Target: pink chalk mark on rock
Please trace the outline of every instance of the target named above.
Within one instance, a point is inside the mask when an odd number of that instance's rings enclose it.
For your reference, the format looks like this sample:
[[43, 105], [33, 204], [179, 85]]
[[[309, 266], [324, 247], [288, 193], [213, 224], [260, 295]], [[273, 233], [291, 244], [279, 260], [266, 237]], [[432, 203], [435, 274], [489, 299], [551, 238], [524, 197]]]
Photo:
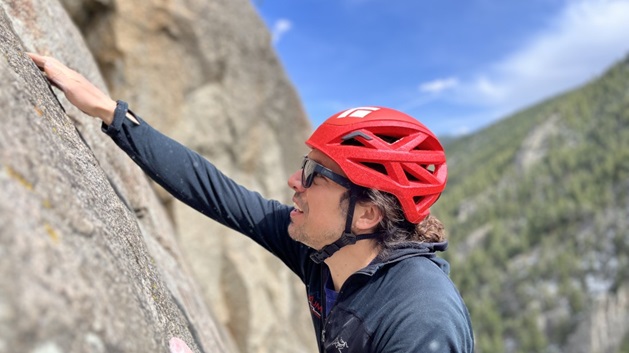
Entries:
[[172, 337], [169, 342], [170, 353], [193, 353], [193, 352], [187, 345], [184, 341], [176, 337]]

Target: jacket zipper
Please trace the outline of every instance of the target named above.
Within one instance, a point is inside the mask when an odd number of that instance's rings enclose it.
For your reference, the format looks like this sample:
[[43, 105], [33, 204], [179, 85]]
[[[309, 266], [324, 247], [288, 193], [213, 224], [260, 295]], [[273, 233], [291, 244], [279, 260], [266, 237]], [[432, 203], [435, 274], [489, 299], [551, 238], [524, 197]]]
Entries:
[[320, 285], [320, 298], [322, 310], [321, 315], [324, 320], [321, 320], [321, 338], [320, 336], [321, 344], [321, 352], [325, 351], [324, 350], [325, 334], [325, 327], [327, 323], [328, 317], [330, 315], [326, 315], [326, 308], [327, 300], [325, 290], [325, 281], [327, 281], [327, 277], [324, 281], [324, 266], [321, 266], [320, 271], [321, 282]]
[[[329, 319], [334, 311], [336, 304], [331, 309], [329, 314], [325, 316], [325, 320], [322, 320], [321, 335], [320, 340], [321, 338], [321, 346], [323, 350], [324, 348], [326, 327]], [[336, 302], [339, 302], [342, 297], [343, 291], [347, 284], [351, 278], [361, 274], [368, 275], [368, 273], [364, 271], [358, 271], [350, 276], [345, 282], [340, 289], [337, 298]], [[322, 293], [322, 316], [326, 311], [327, 299]], [[322, 286], [321, 284], [321, 294], [325, 289], [325, 283], [327, 280], [323, 282], [323, 266], [321, 269]]]
[[[349, 277], [345, 282], [340, 289], [336, 302], [338, 302], [342, 299], [343, 290], [348, 284], [352, 278], [358, 275], [362, 275], [371, 276], [376, 271], [365, 271], [365, 268], [356, 272]], [[322, 318], [326, 311], [327, 299], [325, 296], [325, 282], [327, 282], [323, 280], [324, 271], [324, 267], [321, 265], [320, 275], [321, 273], [321, 287], [320, 285], [322, 308]], [[325, 320], [321, 320], [321, 338], [320, 336], [321, 344], [321, 352], [323, 352], [324, 348], [326, 328], [328, 321], [335, 309], [336, 305], [334, 305], [329, 314], [330, 315], [325, 315]], [[395, 259], [395, 261], [390, 261], [385, 263], [381, 263], [380, 266], [388, 264], [394, 262], [398, 262], [407, 258], [417, 256], [417, 254], [412, 254], [412, 255], [399, 258]], [[426, 254], [420, 254], [423, 256], [431, 255], [435, 252], [430, 252]], [[330, 273], [327, 275], [331, 275]]]

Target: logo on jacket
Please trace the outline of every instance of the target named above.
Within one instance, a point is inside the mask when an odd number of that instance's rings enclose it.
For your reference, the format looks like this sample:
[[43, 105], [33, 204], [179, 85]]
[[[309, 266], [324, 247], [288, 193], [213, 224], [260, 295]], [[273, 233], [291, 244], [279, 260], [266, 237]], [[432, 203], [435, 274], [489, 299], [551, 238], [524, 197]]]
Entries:
[[341, 338], [339, 337], [337, 337], [332, 343], [333, 346], [337, 349], [339, 353], [342, 353], [344, 349], [349, 349], [348, 343]]
[[315, 296], [313, 295], [308, 295], [308, 300], [311, 312], [318, 318], [320, 319], [322, 314], [322, 306]]

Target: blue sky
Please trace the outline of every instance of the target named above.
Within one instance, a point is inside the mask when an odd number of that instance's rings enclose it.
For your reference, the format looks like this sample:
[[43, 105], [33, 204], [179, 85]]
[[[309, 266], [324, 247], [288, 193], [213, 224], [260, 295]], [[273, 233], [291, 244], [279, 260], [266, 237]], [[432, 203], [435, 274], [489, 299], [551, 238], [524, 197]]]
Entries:
[[347, 108], [369, 105], [385, 106], [401, 110], [417, 118], [438, 134], [458, 135], [473, 132], [509, 114], [552, 96], [583, 84], [601, 74], [611, 65], [629, 54], [629, 0], [529, 0], [515, 1], [493, 0], [251, 0], [273, 34], [273, 44], [290, 79], [297, 90], [314, 128], [330, 115]]

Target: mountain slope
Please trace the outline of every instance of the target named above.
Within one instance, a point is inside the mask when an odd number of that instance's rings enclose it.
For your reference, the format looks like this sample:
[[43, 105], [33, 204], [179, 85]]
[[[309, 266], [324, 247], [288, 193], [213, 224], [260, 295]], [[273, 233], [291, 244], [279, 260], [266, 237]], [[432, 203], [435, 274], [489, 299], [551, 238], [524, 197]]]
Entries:
[[614, 352], [627, 351], [629, 324], [629, 296], [626, 281], [629, 276], [629, 238], [627, 234], [629, 207], [629, 58], [625, 58], [593, 83], [518, 113], [478, 133], [451, 142], [445, 147], [449, 157], [450, 180], [443, 196], [432, 212], [448, 226], [451, 242], [449, 257], [453, 267], [452, 279], [458, 284], [472, 314], [479, 352]]

